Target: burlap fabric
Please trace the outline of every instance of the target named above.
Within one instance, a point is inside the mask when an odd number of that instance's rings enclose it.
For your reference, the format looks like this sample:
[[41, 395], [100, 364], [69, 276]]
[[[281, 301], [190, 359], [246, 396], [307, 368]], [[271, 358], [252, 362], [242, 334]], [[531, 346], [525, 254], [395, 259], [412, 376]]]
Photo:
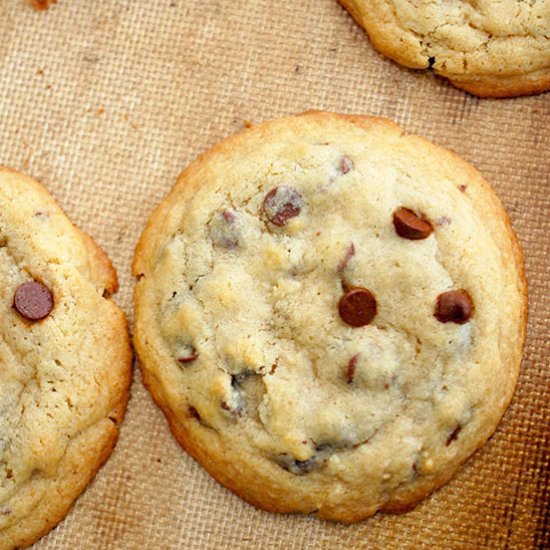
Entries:
[[0, 0], [0, 163], [33, 175], [46, 184], [72, 218], [107, 250], [119, 272], [121, 287], [117, 300], [132, 316], [130, 264], [134, 246], [147, 219], [185, 165], [202, 151], [246, 124], [313, 108], [382, 115], [459, 153], [478, 167], [494, 187], [507, 208], [525, 251], [530, 287], [530, 323], [524, 362], [514, 400], [495, 436], [478, 452], [448, 485], [411, 512], [402, 516], [378, 515], [355, 526], [342, 526], [307, 517], [271, 515], [254, 509], [217, 484], [176, 443], [137, 375], [123, 431], [114, 455], [62, 524], [35, 546], [39, 549], [283, 549], [287, 550], [348, 548], [401, 549], [549, 548], [550, 270], [550, 95], [512, 100], [479, 100], [427, 74], [411, 72], [382, 58], [370, 47], [367, 38], [335, 0], [62, 0], [45, 12], [34, 11], [25, 0]]

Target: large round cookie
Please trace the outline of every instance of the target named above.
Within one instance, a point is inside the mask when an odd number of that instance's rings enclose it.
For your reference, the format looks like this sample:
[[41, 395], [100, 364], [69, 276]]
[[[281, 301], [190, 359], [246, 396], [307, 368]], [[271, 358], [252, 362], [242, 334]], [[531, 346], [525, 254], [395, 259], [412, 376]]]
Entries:
[[408, 67], [417, 69], [432, 68], [436, 73], [449, 79], [453, 85], [480, 96], [489, 97], [510, 97], [544, 92], [550, 88], [550, 0], [502, 0], [455, 1], [441, 0], [338, 0], [367, 32], [373, 45], [383, 54]]
[[447, 481], [457, 469], [494, 431], [512, 396], [518, 373], [525, 331], [526, 291], [521, 252], [501, 204], [477, 171], [455, 155], [416, 136], [408, 135], [389, 120], [314, 112], [266, 123], [225, 140], [192, 163], [153, 215], [137, 247], [133, 273], [137, 276], [135, 342], [147, 387], [166, 414], [176, 439], [219, 481], [250, 502], [273, 512], [316, 512], [323, 517], [352, 523], [378, 511], [402, 511]]
[[53, 199], [38, 182], [0, 167], [0, 532], [1, 550], [29, 545], [58, 523], [110, 454], [116, 441], [126, 405], [130, 377], [131, 353], [125, 316], [109, 297], [117, 288], [116, 274], [107, 257], [88, 236], [72, 225]]

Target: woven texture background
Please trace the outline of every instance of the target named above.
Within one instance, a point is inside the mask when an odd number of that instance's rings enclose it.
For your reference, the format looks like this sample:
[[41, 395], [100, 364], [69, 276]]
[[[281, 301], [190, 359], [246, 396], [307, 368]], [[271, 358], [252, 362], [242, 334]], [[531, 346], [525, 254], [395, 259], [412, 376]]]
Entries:
[[349, 548], [549, 549], [550, 293], [550, 95], [512, 100], [479, 100], [428, 74], [408, 71], [379, 56], [346, 12], [333, 0], [62, 0], [45, 12], [34, 11], [25, 0], [0, 0], [0, 162], [36, 177], [50, 189], [73, 220], [96, 239], [112, 257], [122, 283], [117, 299], [131, 317], [130, 257], [145, 222], [179, 173], [196, 155], [246, 124], [313, 108], [382, 115], [459, 153], [478, 167], [494, 187], [507, 208], [526, 254], [531, 306], [528, 340], [518, 388], [511, 406], [493, 439], [477, 453], [448, 485], [405, 516], [378, 515], [355, 526], [341, 526], [310, 517], [276, 516], [253, 509], [212, 480], [176, 443], [136, 373], [128, 412], [115, 453], [61, 525], [36, 545], [36, 549], [282, 549], [289, 550]]

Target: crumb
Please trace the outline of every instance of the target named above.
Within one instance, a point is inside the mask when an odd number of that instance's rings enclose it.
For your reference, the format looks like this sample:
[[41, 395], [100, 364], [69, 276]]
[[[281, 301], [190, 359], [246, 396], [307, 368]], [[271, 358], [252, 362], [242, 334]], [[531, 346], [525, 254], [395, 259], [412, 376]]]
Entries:
[[48, 9], [49, 7], [57, 2], [57, 0], [29, 0], [30, 5], [35, 9], [41, 11]]

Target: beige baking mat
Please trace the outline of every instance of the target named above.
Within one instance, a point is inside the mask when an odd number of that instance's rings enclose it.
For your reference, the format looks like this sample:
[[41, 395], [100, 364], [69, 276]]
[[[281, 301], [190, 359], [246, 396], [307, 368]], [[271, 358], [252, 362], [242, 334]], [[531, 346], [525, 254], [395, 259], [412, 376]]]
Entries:
[[119, 272], [121, 287], [117, 300], [131, 316], [130, 260], [136, 241], [149, 215], [182, 170], [197, 154], [246, 124], [313, 108], [388, 116], [404, 126], [458, 152], [482, 171], [506, 205], [526, 252], [531, 308], [528, 341], [516, 396], [495, 436], [446, 487], [405, 516], [378, 515], [355, 526], [341, 526], [310, 517], [276, 516], [253, 509], [212, 480], [174, 441], [163, 418], [136, 377], [126, 420], [114, 455], [60, 526], [36, 545], [36, 549], [175, 549], [196, 550], [285, 549], [540, 549], [549, 547], [550, 289], [550, 94], [514, 100], [479, 100], [427, 74], [408, 71], [374, 53], [364, 34], [334, 0], [62, 0], [46, 11], [34, 11], [25, 0], [0, 0], [0, 162], [39, 178], [51, 190], [71, 217], [106, 249]]

